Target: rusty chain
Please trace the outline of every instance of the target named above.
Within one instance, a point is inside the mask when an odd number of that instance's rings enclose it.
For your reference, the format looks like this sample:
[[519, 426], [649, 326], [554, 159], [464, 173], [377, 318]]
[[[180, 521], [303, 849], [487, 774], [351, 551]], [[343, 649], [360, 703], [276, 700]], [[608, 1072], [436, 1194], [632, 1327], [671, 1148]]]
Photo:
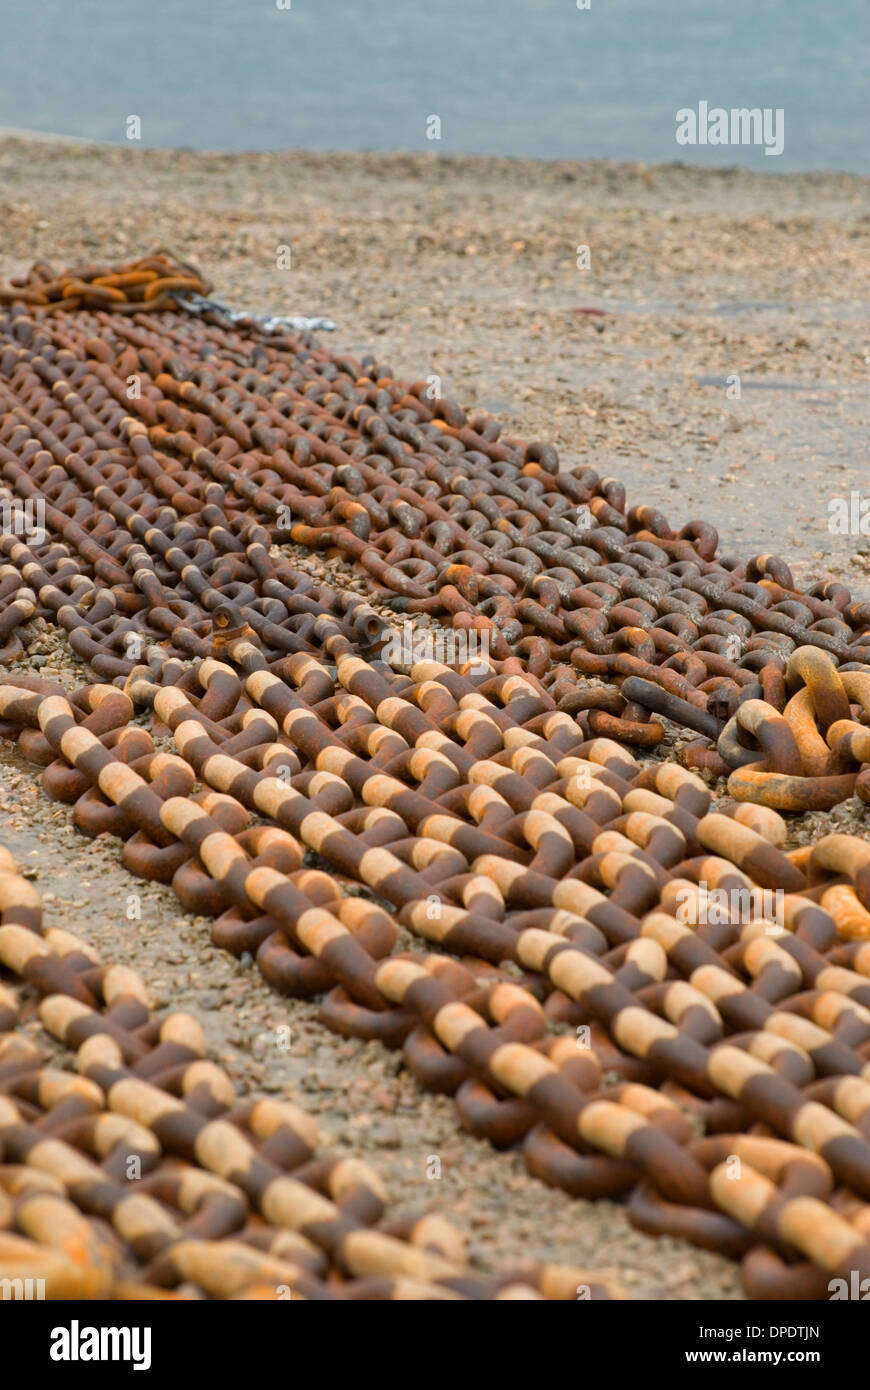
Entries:
[[[21, 653], [15, 629], [37, 612], [57, 623], [104, 684], [70, 693], [31, 677], [0, 683], [0, 730], [42, 767], [45, 791], [68, 804], [81, 831], [118, 835], [131, 873], [171, 884], [184, 906], [212, 918], [215, 943], [255, 959], [268, 981], [287, 994], [321, 998], [321, 1019], [336, 1031], [398, 1047], [419, 1083], [454, 1096], [461, 1124], [498, 1145], [521, 1143], [529, 1171], [577, 1196], [626, 1196], [634, 1223], [741, 1257], [745, 1286], [756, 1297], [823, 1297], [829, 1279], [870, 1264], [870, 848], [859, 837], [829, 834], [808, 850], [788, 851], [781, 810], [827, 808], [855, 792], [864, 800], [870, 751], [870, 608], [834, 584], [800, 593], [779, 557], [718, 558], [714, 529], [697, 521], [675, 532], [650, 508], [625, 509], [624, 490], [586, 469], [563, 474], [550, 447], [500, 440], [496, 423], [395, 381], [387, 368], [331, 356], [308, 340], [130, 301], [125, 315], [43, 270], [5, 313], [0, 471], [11, 494], [43, 507], [45, 538], [2, 537], [5, 660]], [[366, 600], [311, 582], [273, 548], [280, 541], [326, 549], [348, 561], [379, 607], [449, 619], [455, 631], [487, 634], [484, 660], [449, 665], [425, 658], [398, 672], [377, 656], [389, 629]], [[687, 761], [728, 774], [731, 800], [717, 802], [699, 776], [672, 763], [641, 765], [633, 753], [662, 739], [655, 713], [702, 735]], [[0, 960], [39, 988], [46, 967], [40, 949], [14, 945]], [[176, 753], [155, 752], [155, 733], [171, 735]], [[150, 712], [152, 732], [131, 723], [136, 706]]]

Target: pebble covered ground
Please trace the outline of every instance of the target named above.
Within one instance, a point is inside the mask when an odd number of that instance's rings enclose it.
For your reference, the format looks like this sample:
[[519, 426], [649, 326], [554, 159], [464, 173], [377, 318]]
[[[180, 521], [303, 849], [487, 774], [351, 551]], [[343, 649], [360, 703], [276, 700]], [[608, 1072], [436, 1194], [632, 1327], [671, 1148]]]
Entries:
[[[357, 354], [372, 350], [401, 377], [441, 376], [443, 391], [499, 414], [510, 433], [553, 440], [568, 464], [584, 462], [627, 481], [631, 501], [657, 504], [676, 523], [700, 515], [718, 525], [725, 544], [744, 554], [770, 548], [796, 560], [797, 576], [836, 575], [864, 596], [870, 579], [870, 539], [829, 534], [828, 500], [868, 486], [860, 426], [866, 420], [870, 355], [866, 271], [870, 222], [869, 181], [843, 175], [761, 176], [735, 171], [411, 156], [281, 154], [230, 156], [117, 148], [0, 137], [0, 275], [14, 275], [33, 260], [124, 259], [164, 244], [200, 265], [222, 298], [251, 310], [328, 314], [340, 323], [335, 344]], [[0, 836], [43, 894], [47, 921], [80, 932], [111, 958], [140, 970], [158, 1005], [191, 1011], [201, 1022], [216, 1056], [241, 1086], [297, 1099], [319, 1119], [327, 1143], [370, 1156], [402, 1212], [435, 1207], [465, 1230], [474, 1262], [483, 1269], [534, 1256], [616, 1271], [632, 1297], [662, 1299], [741, 1298], [736, 1265], [670, 1238], [654, 1240], [633, 1230], [618, 1204], [576, 1202], [530, 1178], [517, 1154], [499, 1152], [459, 1131], [452, 1101], [424, 1093], [380, 1044], [340, 1040], [316, 1021], [316, 1005], [277, 996], [250, 965], [209, 946], [208, 920], [183, 912], [169, 887], [139, 883], [120, 866], [118, 841], [79, 835], [67, 807], [47, 800], [34, 769], [0, 740]], [[39, 621], [28, 626], [29, 654], [17, 667], [74, 687], [89, 678], [63, 637]], [[826, 829], [867, 830], [863, 810], [853, 799], [824, 818]], [[342, 564], [298, 554], [298, 564], [316, 576], [355, 585]], [[818, 815], [792, 821], [791, 843], [804, 843], [819, 833]], [[292, 270], [276, 269], [277, 246], [291, 246]], [[741, 375], [741, 399], [727, 398], [725, 378]], [[590, 246], [591, 270], [576, 268], [579, 245]], [[668, 748], [686, 741], [671, 729]]]

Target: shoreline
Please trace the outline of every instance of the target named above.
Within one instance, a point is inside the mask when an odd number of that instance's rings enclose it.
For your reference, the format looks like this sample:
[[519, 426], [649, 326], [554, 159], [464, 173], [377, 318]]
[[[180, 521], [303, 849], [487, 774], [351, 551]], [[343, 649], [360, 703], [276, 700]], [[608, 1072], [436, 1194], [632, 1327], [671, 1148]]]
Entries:
[[512, 171], [521, 165], [563, 176], [566, 171], [580, 173], [606, 169], [623, 175], [683, 172], [701, 177], [727, 179], [742, 178], [764, 182], [843, 180], [870, 186], [870, 174], [831, 167], [781, 171], [774, 167], [753, 168], [738, 163], [723, 165], [694, 163], [680, 158], [664, 161], [650, 161], [597, 156], [568, 159], [551, 156], [403, 148], [350, 150], [288, 145], [273, 149], [250, 149], [196, 148], [186, 145], [159, 145], [126, 140], [106, 141], [66, 133], [0, 125], [0, 141], [79, 147], [95, 153], [123, 150], [151, 156], [188, 157], [197, 160], [301, 160], [357, 163], [361, 161], [380, 161], [387, 165], [411, 162], [460, 170], [464, 166], [480, 166], [478, 172]]
[[697, 164], [678, 158], [666, 161], [650, 161], [591, 156], [571, 160], [543, 155], [510, 155], [479, 152], [420, 150], [400, 148], [347, 150], [298, 146], [284, 146], [274, 149], [248, 149], [196, 148], [184, 145], [155, 145], [124, 141], [107, 142], [85, 136], [0, 125], [0, 142], [20, 142], [79, 147], [95, 152], [123, 150], [171, 158], [185, 156], [198, 160], [301, 160], [339, 162], [381, 161], [386, 165], [419, 162], [430, 168], [441, 166], [455, 172], [466, 166], [481, 166], [477, 171], [494, 174], [502, 170], [509, 172], [523, 166], [564, 177], [568, 173], [608, 169], [623, 175], [685, 172], [702, 178], [751, 179], [762, 182], [825, 181], [850, 181], [870, 187], [870, 174], [833, 167], [778, 171], [775, 167], [755, 169], [740, 164], [716, 165]]

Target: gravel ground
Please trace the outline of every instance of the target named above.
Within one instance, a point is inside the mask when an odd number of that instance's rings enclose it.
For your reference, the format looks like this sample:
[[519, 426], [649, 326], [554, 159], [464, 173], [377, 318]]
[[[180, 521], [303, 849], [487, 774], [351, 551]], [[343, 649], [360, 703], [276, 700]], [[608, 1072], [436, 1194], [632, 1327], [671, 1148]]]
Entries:
[[[835, 575], [866, 595], [870, 539], [828, 534], [828, 501], [867, 484], [861, 456], [870, 354], [867, 280], [870, 181], [842, 175], [769, 176], [727, 171], [419, 156], [215, 155], [99, 148], [77, 143], [0, 137], [0, 275], [17, 274], [34, 259], [127, 258], [162, 244], [199, 263], [221, 297], [254, 310], [331, 314], [340, 324], [336, 343], [355, 354], [370, 351], [409, 379], [438, 372], [445, 392], [498, 413], [510, 433], [553, 440], [567, 465], [585, 462], [628, 483], [631, 502], [653, 502], [677, 524], [699, 515], [718, 524], [724, 543], [744, 554], [771, 548], [794, 560], [799, 578]], [[528, 1177], [517, 1154], [500, 1154], [458, 1130], [452, 1101], [425, 1094], [380, 1045], [341, 1041], [316, 1022], [316, 1006], [276, 996], [253, 970], [208, 945], [208, 922], [181, 911], [170, 888], [136, 882], [120, 865], [118, 842], [80, 836], [66, 807], [47, 800], [30, 765], [0, 741], [0, 835], [43, 892], [47, 921], [79, 931], [113, 959], [138, 968], [158, 1003], [198, 1016], [217, 1057], [242, 1087], [295, 1098], [319, 1117], [327, 1142], [372, 1156], [400, 1210], [439, 1208], [466, 1230], [474, 1263], [488, 1269], [516, 1258], [556, 1259], [617, 1272], [633, 1297], [663, 1299], [740, 1298], [736, 1265], [677, 1241], [640, 1236], [617, 1204], [575, 1202]], [[28, 658], [18, 666], [74, 687], [88, 678], [62, 636], [34, 623]], [[864, 810], [854, 800], [833, 812], [831, 828], [864, 828]], [[792, 822], [791, 842], [802, 843], [819, 831], [811, 816]], [[292, 271], [275, 269], [277, 245], [292, 246]], [[726, 398], [725, 378], [740, 375], [742, 398]], [[590, 246], [591, 270], [576, 269], [577, 246]], [[126, 917], [131, 892], [141, 895], [141, 921]], [[426, 1179], [428, 1156], [441, 1158], [441, 1180]]]

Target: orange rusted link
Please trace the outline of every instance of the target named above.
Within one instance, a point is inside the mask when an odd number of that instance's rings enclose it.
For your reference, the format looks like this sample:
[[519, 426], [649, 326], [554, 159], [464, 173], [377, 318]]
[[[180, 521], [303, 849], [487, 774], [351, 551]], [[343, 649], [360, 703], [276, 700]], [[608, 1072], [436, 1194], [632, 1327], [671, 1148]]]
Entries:
[[828, 872], [846, 874], [851, 880], [860, 903], [865, 908], [870, 909], [870, 845], [851, 836], [839, 834], [829, 834], [818, 841], [812, 851], [810, 862], [813, 867]]
[[738, 1260], [751, 1248], [753, 1237], [741, 1225], [721, 1213], [701, 1208], [693, 1208], [666, 1201], [649, 1181], [636, 1184], [631, 1194], [628, 1209], [629, 1218], [634, 1226], [648, 1234], [656, 1236], [667, 1235], [689, 1241], [703, 1248], [718, 1251]]
[[855, 791], [857, 774], [811, 777], [789, 776], [766, 771], [763, 763], [756, 762], [732, 772], [729, 777], [728, 786], [729, 793], [740, 800], [751, 801], [774, 809], [787, 811], [828, 810], [849, 797]]
[[[734, 718], [735, 725], [746, 734], [754, 738], [760, 746], [763, 756], [756, 761], [764, 761], [767, 771], [798, 777], [803, 771], [802, 759], [796, 739], [788, 722], [763, 701], [752, 699], [739, 705]], [[720, 737], [719, 749], [726, 761], [730, 759], [723, 749], [723, 741]]]
[[460, 1085], [455, 1096], [457, 1113], [461, 1124], [476, 1137], [486, 1139], [497, 1147], [512, 1146], [523, 1138], [535, 1123], [537, 1117], [534, 1108], [520, 1099], [499, 1100], [485, 1085], [468, 1079]]
[[783, 1260], [777, 1252], [764, 1246], [758, 1246], [746, 1253], [741, 1263], [741, 1275], [747, 1295], [752, 1299], [765, 1300], [809, 1301], [830, 1298], [830, 1282], [826, 1273], [813, 1265], [803, 1261], [792, 1263]]
[[366, 1040], [377, 1039], [392, 1047], [400, 1046], [414, 1025], [414, 1015], [405, 1011], [376, 1011], [364, 1008], [352, 1002], [343, 990], [337, 988], [330, 991], [321, 1004], [318, 1017], [343, 1036], [362, 1038]]
[[683, 761], [688, 768], [693, 769], [707, 770], [717, 776], [728, 776], [731, 770], [728, 764], [721, 756], [716, 747], [711, 746], [706, 739], [697, 739], [683, 746], [681, 755]]
[[697, 834], [699, 841], [705, 848], [721, 854], [752, 875], [762, 887], [780, 888], [787, 892], [799, 892], [806, 882], [803, 874], [791, 864], [787, 858], [760, 834], [721, 815], [713, 814], [704, 817], [699, 824]]
[[828, 654], [813, 647], [800, 647], [789, 656], [785, 680], [791, 685], [800, 680], [809, 690], [821, 732], [825, 734], [830, 724], [850, 717], [848, 696], [837, 673], [835, 664]]
[[692, 728], [697, 732], [711, 738], [717, 737], [720, 730], [719, 722], [704, 709], [698, 709], [679, 697], [640, 677], [630, 676], [622, 682], [621, 691], [625, 697], [679, 724]]
[[651, 720], [642, 721], [621, 716], [615, 717], [602, 710], [592, 710], [588, 716], [588, 725], [591, 733], [595, 736], [605, 737], [640, 747], [656, 747], [665, 736], [664, 726]]
[[414, 1026], [404, 1039], [403, 1056], [408, 1068], [418, 1081], [427, 1089], [447, 1095], [455, 1095], [464, 1082], [469, 1079], [469, 1067], [443, 1047], [426, 1027], [418, 1024]]
[[637, 1182], [637, 1172], [631, 1164], [613, 1158], [592, 1154], [578, 1154], [543, 1125], [537, 1125], [526, 1137], [523, 1148], [524, 1160], [530, 1173], [549, 1185], [560, 1187], [571, 1195], [589, 1200], [602, 1197], [613, 1198], [633, 1189]]

